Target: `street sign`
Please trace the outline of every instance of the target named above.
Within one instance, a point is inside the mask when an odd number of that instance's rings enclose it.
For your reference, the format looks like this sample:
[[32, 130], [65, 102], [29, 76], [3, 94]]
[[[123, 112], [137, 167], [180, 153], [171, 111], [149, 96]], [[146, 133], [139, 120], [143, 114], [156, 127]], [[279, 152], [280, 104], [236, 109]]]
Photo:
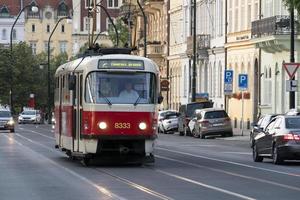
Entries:
[[229, 95], [232, 94], [233, 90], [233, 70], [225, 70], [224, 77], [224, 93], [225, 95]]
[[169, 91], [169, 81], [167, 80], [162, 80], [160, 84], [161, 88], [161, 91]]
[[238, 83], [239, 89], [243, 91], [243, 90], [247, 90], [248, 88], [248, 75], [246, 74], [239, 74]]
[[298, 68], [300, 65], [300, 63], [284, 63], [283, 65], [291, 80], [292, 79], [293, 79], [296, 73]]
[[286, 80], [286, 91], [289, 92], [296, 92], [297, 91], [298, 81], [296, 80]]

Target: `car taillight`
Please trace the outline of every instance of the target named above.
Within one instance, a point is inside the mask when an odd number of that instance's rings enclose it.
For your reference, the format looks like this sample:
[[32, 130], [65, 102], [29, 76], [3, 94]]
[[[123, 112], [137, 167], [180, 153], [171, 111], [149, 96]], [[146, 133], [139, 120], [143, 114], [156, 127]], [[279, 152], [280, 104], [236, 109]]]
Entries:
[[231, 121], [232, 120], [228, 117], [229, 118], [225, 118], [224, 121], [226, 123], [230, 123]]
[[209, 121], [201, 121], [199, 122], [202, 127], [205, 126], [203, 127], [209, 126]]
[[300, 136], [297, 134], [289, 133], [285, 135], [284, 135], [283, 139], [286, 140], [293, 140], [300, 141]]

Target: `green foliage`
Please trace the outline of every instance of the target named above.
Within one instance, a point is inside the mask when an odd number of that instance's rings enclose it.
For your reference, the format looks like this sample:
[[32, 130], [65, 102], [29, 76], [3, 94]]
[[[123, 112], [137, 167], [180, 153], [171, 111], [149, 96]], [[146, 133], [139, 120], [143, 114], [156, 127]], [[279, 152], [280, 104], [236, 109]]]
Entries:
[[[118, 18], [115, 23], [115, 25], [118, 31], [119, 35], [119, 45], [120, 47], [124, 47], [125, 44], [128, 43], [128, 39], [129, 33], [128, 28], [123, 22], [120, 18]], [[117, 41], [115, 30], [113, 27], [114, 26], [110, 26], [108, 32], [109, 36], [115, 46], [116, 43], [116, 39]]]
[[[3, 104], [9, 104], [10, 78], [11, 73], [13, 77], [12, 81], [13, 97], [14, 109], [16, 113], [21, 111], [22, 107], [27, 105], [29, 99], [30, 93], [35, 95], [36, 108], [45, 110], [47, 103], [47, 65], [44, 65], [42, 70], [40, 66], [41, 62], [45, 64], [47, 60], [47, 54], [43, 53], [38, 55], [32, 55], [32, 51], [30, 47], [25, 43], [20, 43], [13, 46], [13, 59], [11, 59], [11, 55], [9, 49], [0, 48], [0, 95], [0, 102]], [[67, 61], [67, 54], [62, 54], [52, 58], [51, 58], [50, 75], [51, 80], [50, 84], [51, 88], [51, 94], [50, 98], [51, 102], [51, 105], [53, 105], [53, 101], [54, 75], [56, 68], [63, 63]]]
[[300, 11], [300, 0], [283, 0], [283, 1], [288, 8], [289, 10], [292, 6], [293, 4], [294, 6], [294, 7], [297, 11], [299, 15]]

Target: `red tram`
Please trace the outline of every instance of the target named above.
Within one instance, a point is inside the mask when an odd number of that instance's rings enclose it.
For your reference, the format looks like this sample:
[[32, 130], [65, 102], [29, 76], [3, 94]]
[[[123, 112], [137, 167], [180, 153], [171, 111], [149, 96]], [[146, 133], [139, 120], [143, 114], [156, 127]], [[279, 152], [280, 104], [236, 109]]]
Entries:
[[57, 70], [55, 76], [56, 85], [55, 90], [55, 117], [56, 121], [55, 130], [56, 147], [66, 152], [68, 156], [80, 158], [86, 165], [91, 158], [96, 158], [110, 159], [116, 157], [125, 161], [154, 162], [154, 143], [157, 136], [157, 104], [162, 102], [162, 98], [159, 94], [159, 71], [157, 65], [152, 61], [146, 58], [132, 55], [120, 54], [108, 54], [106, 55], [86, 56], [60, 66]]

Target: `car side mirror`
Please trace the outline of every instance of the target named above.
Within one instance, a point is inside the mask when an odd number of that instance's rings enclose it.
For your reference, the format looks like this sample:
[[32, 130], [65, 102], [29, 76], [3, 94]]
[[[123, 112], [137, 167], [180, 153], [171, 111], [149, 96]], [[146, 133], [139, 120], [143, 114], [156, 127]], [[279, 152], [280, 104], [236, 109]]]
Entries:
[[75, 90], [76, 86], [76, 76], [74, 75], [69, 75], [68, 83], [69, 87], [69, 90]]
[[163, 101], [164, 97], [160, 95], [158, 98], [158, 104], [161, 104]]

